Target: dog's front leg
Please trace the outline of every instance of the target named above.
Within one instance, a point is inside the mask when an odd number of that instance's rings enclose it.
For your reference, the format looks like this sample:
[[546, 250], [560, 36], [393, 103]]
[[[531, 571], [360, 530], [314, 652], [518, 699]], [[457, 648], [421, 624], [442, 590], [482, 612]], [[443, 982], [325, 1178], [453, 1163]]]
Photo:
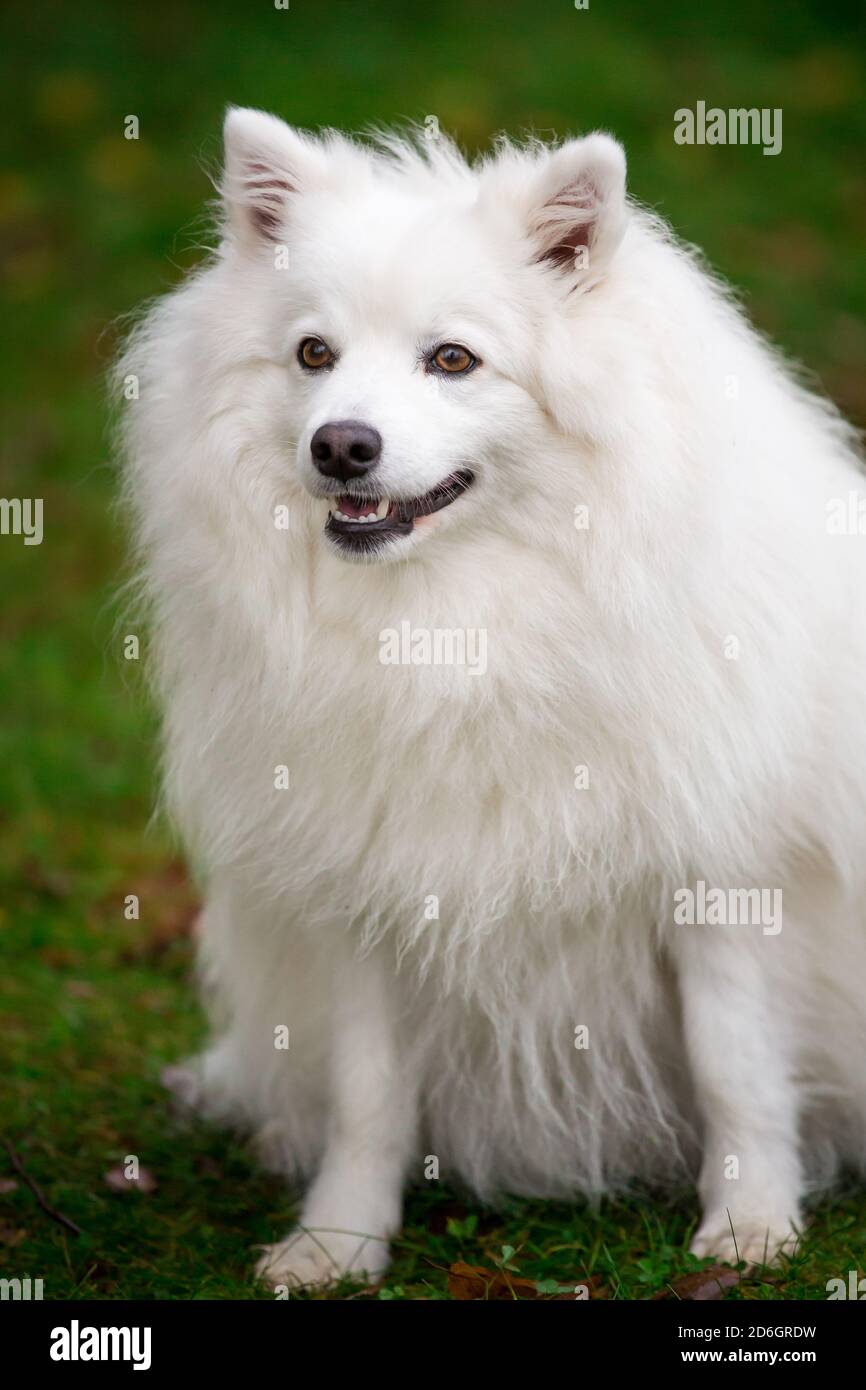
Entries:
[[775, 939], [744, 940], [742, 934], [755, 928], [697, 926], [684, 928], [693, 935], [682, 944], [678, 962], [687, 1051], [704, 1130], [700, 1190], [703, 1217], [691, 1247], [697, 1255], [758, 1264], [795, 1248], [800, 1219], [801, 1176], [798, 1145], [798, 1113], [784, 1019], [774, 1017], [762, 952], [779, 948]]
[[298, 1227], [283, 1241], [266, 1249], [257, 1273], [273, 1285], [299, 1286], [331, 1282], [343, 1275], [376, 1279], [389, 1263], [389, 1238], [397, 1233], [401, 1223], [402, 1189], [417, 1133], [417, 1090], [409, 1048], [399, 1048], [396, 1032], [395, 982], [378, 951], [362, 958], [350, 954], [346, 954], [337, 967], [333, 1008], [328, 1135], [321, 1166], [304, 1202]]

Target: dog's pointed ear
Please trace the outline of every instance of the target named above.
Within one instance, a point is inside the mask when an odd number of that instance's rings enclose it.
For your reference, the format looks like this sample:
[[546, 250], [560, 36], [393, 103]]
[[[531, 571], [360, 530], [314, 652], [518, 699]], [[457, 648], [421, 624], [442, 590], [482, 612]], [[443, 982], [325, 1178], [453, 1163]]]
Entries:
[[224, 165], [220, 188], [231, 229], [242, 243], [250, 245], [265, 242], [276, 243], [280, 241], [290, 199], [310, 186], [320, 177], [324, 159], [322, 150], [317, 142], [301, 134], [278, 118], [258, 110], [234, 107], [227, 110], [224, 126]]
[[518, 177], [521, 214], [537, 262], [554, 267], [572, 286], [585, 290], [603, 279], [623, 235], [627, 220], [626, 185], [626, 162], [623, 147], [609, 135], [597, 133], [568, 141], [554, 150], [543, 153], [527, 172], [525, 161]]

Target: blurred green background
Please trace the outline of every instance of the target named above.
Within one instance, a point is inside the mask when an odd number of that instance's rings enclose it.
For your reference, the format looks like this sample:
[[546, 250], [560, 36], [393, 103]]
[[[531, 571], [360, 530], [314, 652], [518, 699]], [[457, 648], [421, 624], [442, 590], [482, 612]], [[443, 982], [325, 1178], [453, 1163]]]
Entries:
[[[203, 1027], [189, 984], [192, 893], [164, 830], [148, 824], [155, 797], [153, 717], [123, 658], [115, 623], [124, 547], [106, 424], [105, 372], [130, 311], [169, 288], [202, 257], [223, 109], [228, 102], [265, 107], [300, 125], [357, 127], [432, 114], [472, 152], [499, 130], [565, 134], [607, 127], [627, 145], [631, 188], [743, 289], [754, 321], [811, 368], [851, 418], [866, 424], [866, 211], [863, 6], [834, 0], [735, 0], [713, 7], [686, 0], [595, 0], [582, 12], [569, 0], [419, 4], [308, 0], [137, 4], [80, 0], [6, 11], [0, 129], [0, 254], [3, 278], [1, 496], [44, 498], [45, 540], [39, 548], [0, 535], [0, 1050], [6, 1078], [0, 1128], [48, 1200], [83, 1229], [77, 1237], [40, 1209], [9, 1154], [0, 1150], [0, 1273], [44, 1277], [47, 1297], [250, 1297], [248, 1246], [281, 1233], [291, 1217], [291, 1198], [224, 1135], [176, 1131], [157, 1083], [160, 1066], [193, 1047]], [[567, 1282], [592, 1274], [610, 1297], [646, 1297], [682, 1272], [693, 1200], [617, 1204], [594, 1216], [579, 1208], [513, 1202], [502, 1214], [483, 1213], [452, 1192], [416, 1195], [392, 1278], [375, 1297], [447, 1297], [447, 1268], [457, 1257], [494, 1267], [505, 1244], [529, 1279]], [[864, 1200], [845, 1193], [823, 1203], [804, 1252], [781, 1277], [743, 1284], [731, 1297], [825, 1296], [824, 1281], [863, 1262]], [[715, 106], [783, 108], [783, 152], [772, 159], [755, 147], [676, 146], [673, 111], [701, 100]], [[137, 1154], [157, 1187], [113, 1193], [105, 1177], [127, 1154]], [[141, 921], [123, 919], [125, 894], [141, 896]], [[138, 116], [140, 139], [123, 139], [126, 116]]]

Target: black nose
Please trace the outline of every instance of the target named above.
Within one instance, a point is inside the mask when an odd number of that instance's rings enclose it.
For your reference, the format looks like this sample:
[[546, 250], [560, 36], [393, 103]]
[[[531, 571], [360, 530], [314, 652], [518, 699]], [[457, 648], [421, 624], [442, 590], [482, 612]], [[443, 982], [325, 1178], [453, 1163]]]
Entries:
[[346, 481], [363, 476], [375, 466], [381, 456], [382, 442], [380, 434], [373, 428], [356, 419], [326, 423], [318, 428], [311, 439], [311, 453], [316, 466], [323, 475]]

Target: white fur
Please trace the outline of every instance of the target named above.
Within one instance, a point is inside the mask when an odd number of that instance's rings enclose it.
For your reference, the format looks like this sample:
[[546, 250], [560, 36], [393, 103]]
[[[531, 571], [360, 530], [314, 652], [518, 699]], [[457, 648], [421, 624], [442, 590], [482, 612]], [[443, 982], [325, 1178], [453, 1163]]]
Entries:
[[[425, 1155], [478, 1193], [599, 1194], [633, 1182], [698, 1180], [705, 1214], [694, 1248], [717, 1255], [753, 1258], [791, 1245], [805, 1191], [866, 1155], [866, 935], [863, 900], [866, 829], [866, 537], [827, 535], [825, 503], [862, 487], [855, 437], [830, 406], [802, 387], [698, 262], [658, 220], [625, 201], [622, 149], [602, 134], [555, 148], [507, 145], [473, 168], [444, 140], [310, 138], [259, 112], [229, 113], [221, 246], [208, 265], [148, 314], [119, 368], [141, 382], [126, 419], [127, 479], [165, 717], [165, 776], [170, 805], [207, 885], [201, 962], [215, 1005], [215, 1039], [195, 1070], [205, 1112], [259, 1130], [279, 1165], [312, 1180], [299, 1231], [263, 1257], [272, 1282], [307, 1282], [384, 1267], [405, 1181], [423, 1181]], [[419, 495], [462, 466], [476, 470], [476, 485], [378, 561], [348, 563], [322, 535], [326, 511], [308, 443], [320, 423], [360, 417], [383, 435], [382, 491]], [[674, 925], [674, 892], [697, 881], [783, 889], [784, 929]], [[415, 627], [487, 630], [487, 668], [381, 665], [379, 633], [408, 619]], [[483, 359], [465, 380], [434, 379], [417, 364], [423, 346], [456, 339]], [[306, 377], [295, 362], [298, 341], [318, 334], [341, 352], [334, 371]], [[589, 247], [589, 266], [544, 259], [571, 232]], [[290, 1027], [289, 1051], [273, 1046], [278, 1026]], [[276, 766], [289, 768], [289, 790], [274, 788]], [[575, 766], [589, 768], [589, 787], [575, 788]]]

